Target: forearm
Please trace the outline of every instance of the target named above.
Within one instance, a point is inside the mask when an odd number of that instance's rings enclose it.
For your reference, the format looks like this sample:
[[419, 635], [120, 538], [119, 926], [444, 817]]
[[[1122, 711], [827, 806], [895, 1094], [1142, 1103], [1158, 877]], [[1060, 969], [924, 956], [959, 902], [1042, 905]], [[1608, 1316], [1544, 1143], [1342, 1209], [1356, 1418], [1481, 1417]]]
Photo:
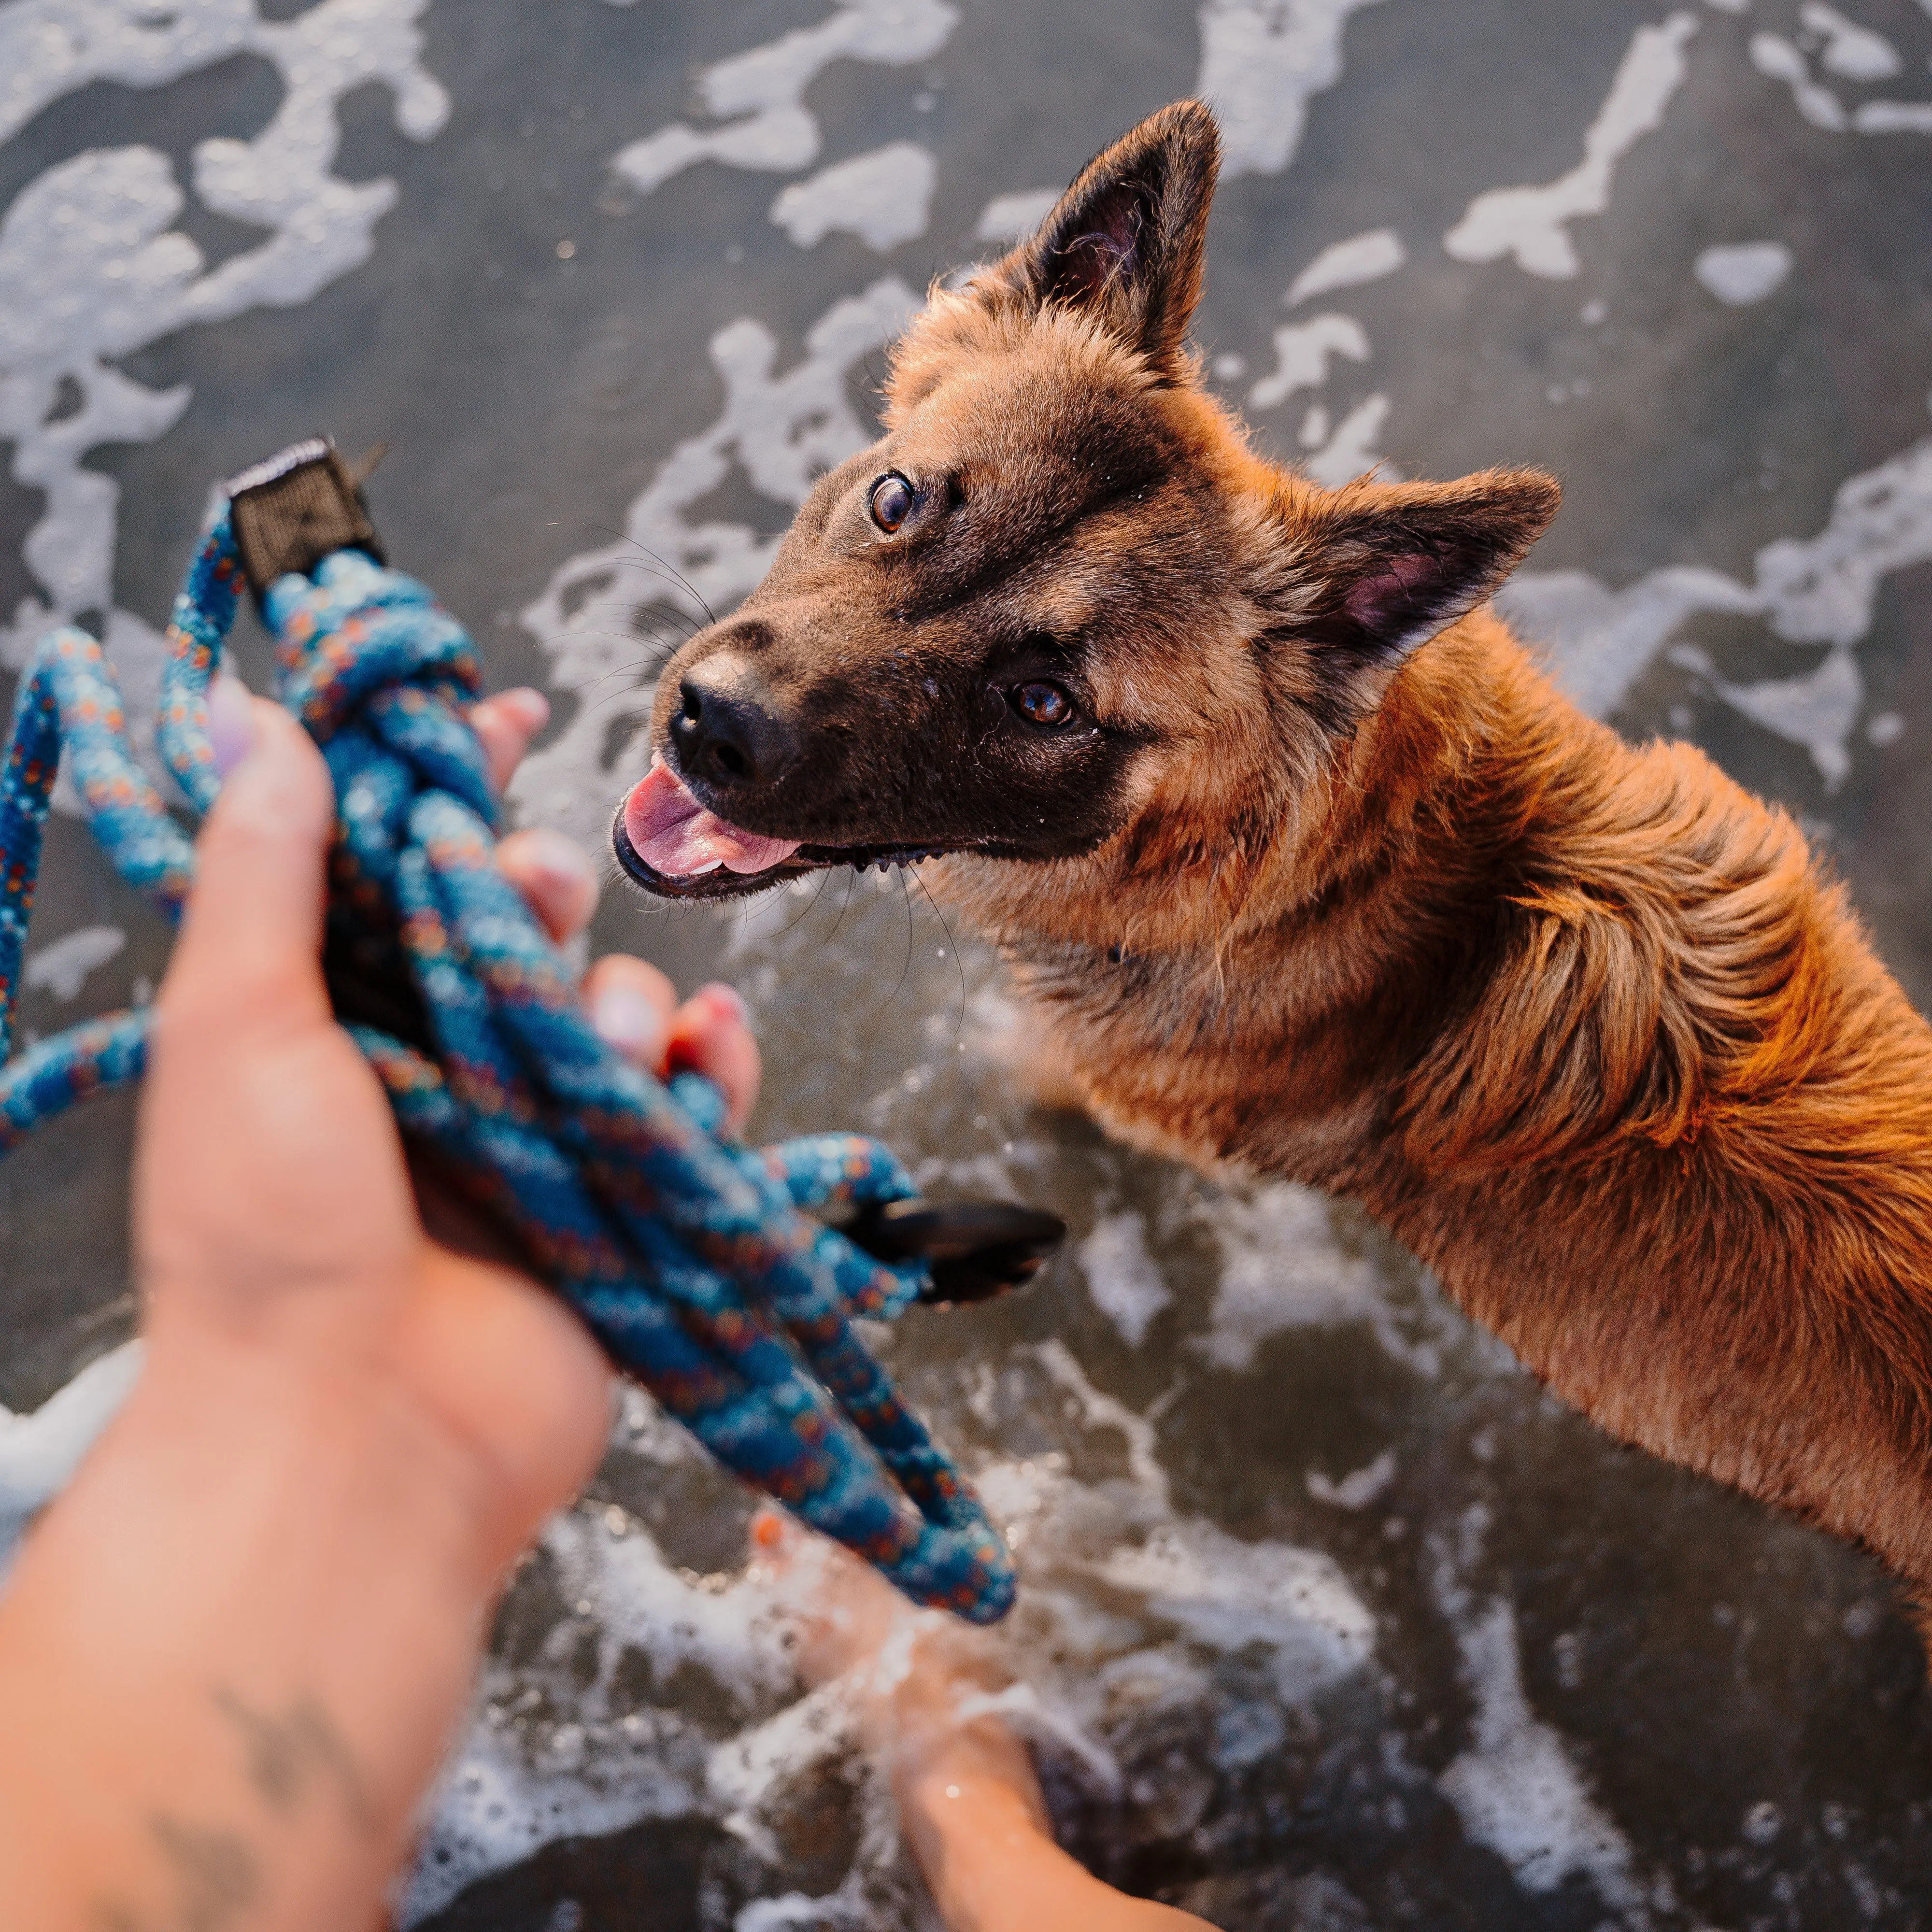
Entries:
[[42, 1931], [336, 1931], [371, 1923], [406, 1843], [416, 1804], [463, 1706], [491, 1582], [456, 1452], [406, 1407], [316, 1383], [291, 1383], [239, 1356], [182, 1375], [159, 1359], [69, 1492], [36, 1528], [0, 1600], [0, 1882], [11, 1918]]
[[1203, 1921], [1162, 1904], [1125, 1896], [1094, 1877], [1057, 1845], [1025, 1747], [1002, 1725], [968, 1724], [903, 1757], [894, 1782], [904, 1829], [948, 1932], [1213, 1932]]

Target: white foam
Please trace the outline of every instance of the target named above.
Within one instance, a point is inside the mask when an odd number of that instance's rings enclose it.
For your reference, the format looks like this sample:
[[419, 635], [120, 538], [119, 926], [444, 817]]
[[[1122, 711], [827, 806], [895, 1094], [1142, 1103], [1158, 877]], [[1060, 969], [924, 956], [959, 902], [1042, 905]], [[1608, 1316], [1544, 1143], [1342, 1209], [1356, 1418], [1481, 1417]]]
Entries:
[[203, 0], [202, 4], [160, 9], [145, 0], [15, 0], [0, 14], [0, 141], [9, 139], [46, 106], [92, 81], [105, 79], [136, 88], [157, 86], [223, 59], [246, 47], [256, 14], [251, 0]]
[[1706, 610], [1750, 611], [1755, 605], [1750, 592], [1724, 574], [1702, 566], [1665, 566], [1614, 592], [1595, 575], [1579, 570], [1520, 573], [1505, 585], [1496, 601], [1523, 639], [1544, 650], [1552, 675], [1573, 701], [1592, 716], [1604, 717], [1616, 710], [1668, 640], [1693, 614]]
[[596, 1618], [605, 1664], [613, 1667], [626, 1649], [648, 1656], [656, 1680], [667, 1682], [688, 1666], [699, 1669], [746, 1705], [784, 1686], [790, 1676], [781, 1646], [770, 1628], [770, 1606], [763, 1592], [741, 1580], [722, 1586], [671, 1566], [646, 1528], [632, 1524], [614, 1536], [609, 1517], [572, 1511], [556, 1517], [544, 1533], [544, 1546], [557, 1568], [561, 1594]]
[[1734, 709], [1769, 731], [1807, 749], [1822, 776], [1828, 793], [1835, 791], [1850, 772], [1850, 740], [1865, 698], [1863, 680], [1853, 652], [1847, 646], [1833, 646], [1812, 671], [1793, 677], [1739, 685], [1718, 675], [1707, 654], [1690, 645], [1678, 645], [1667, 653], [1672, 661], [1700, 674], [1711, 689]]
[[988, 202], [975, 225], [975, 238], [991, 242], [1017, 242], [1035, 232], [1064, 190], [1055, 187], [1016, 191], [996, 196]]
[[[1757, 616], [1789, 642], [1837, 646], [1814, 670], [1798, 678], [1735, 685], [1712, 677], [1715, 694], [1760, 725], [1804, 747], [1833, 789], [1850, 770], [1850, 745], [1863, 692], [1853, 650], [1870, 630], [1880, 586], [1889, 574], [1932, 560], [1932, 438], [1926, 438], [1840, 486], [1826, 527], [1810, 539], [1780, 538], [1758, 551], [1750, 585], [1704, 567], [1672, 566], [1653, 572], [1616, 592], [1588, 573], [1573, 571], [1520, 575], [1504, 587], [1497, 603], [1525, 639], [1546, 648], [1552, 674], [1580, 706], [1599, 717], [1612, 711], [1690, 617], [1704, 610]], [[1690, 668], [1704, 670], [1708, 660], [1690, 658]]]
[[1801, 116], [1812, 125], [1831, 132], [1844, 132], [1850, 123], [1844, 107], [1834, 94], [1811, 79], [1808, 64], [1798, 49], [1784, 38], [1768, 32], [1754, 34], [1748, 45], [1752, 64], [1766, 76], [1786, 82]]
[[1171, 1488], [1166, 1472], [1158, 1459], [1154, 1424], [1118, 1400], [1096, 1389], [1066, 1345], [1057, 1339], [1036, 1346], [1034, 1354], [1053, 1382], [1071, 1396], [1087, 1428], [1118, 1430], [1126, 1442], [1130, 1475], [1150, 1506], [1162, 1514], [1172, 1511]]
[[1825, 530], [1809, 540], [1780, 539], [1766, 546], [1756, 556], [1756, 591], [1773, 628], [1792, 642], [1856, 644], [1869, 629], [1880, 584], [1886, 575], [1932, 560], [1932, 438], [1928, 438], [1840, 486]]
[[1160, 1270], [1146, 1249], [1145, 1224], [1140, 1214], [1128, 1210], [1101, 1217], [1080, 1246], [1078, 1256], [1094, 1302], [1114, 1324], [1129, 1346], [1138, 1348], [1152, 1321], [1173, 1299]]
[[[860, 1840], [852, 1864], [834, 1892], [815, 1898], [794, 1891], [751, 1901], [741, 1908], [733, 1920], [733, 1932], [783, 1932], [785, 1928], [801, 1927], [819, 1932], [829, 1925], [845, 1924], [866, 1929], [886, 1923], [878, 1877], [890, 1874], [899, 1861], [898, 1818], [887, 1779], [874, 1772], [860, 1792]], [[934, 1922], [927, 1916], [920, 1932]]]
[[142, 1344], [135, 1340], [94, 1360], [36, 1410], [21, 1415], [0, 1408], [0, 1573], [3, 1574], [28, 1520], [67, 1484], [94, 1442], [123, 1405], [136, 1380], [142, 1358]]
[[1805, 0], [1799, 11], [1804, 26], [1826, 40], [1820, 62], [1826, 71], [1855, 82], [1869, 84], [1894, 77], [1903, 72], [1904, 64], [1896, 48], [1881, 34], [1850, 19], [1821, 0]]
[[1310, 98], [1337, 82], [1342, 74], [1342, 33], [1351, 16], [1376, 0], [1204, 0], [1198, 12], [1202, 52], [1195, 92], [1216, 110], [1221, 124], [1224, 180], [1250, 173], [1274, 174], [1286, 169], [1298, 149]]
[[[835, 1681], [785, 1706], [764, 1722], [749, 1727], [713, 1748], [706, 1766], [706, 1790], [722, 1806], [730, 1828], [750, 1840], [771, 1841], [758, 1814], [787, 1779], [849, 1748], [855, 1740], [854, 1712], [845, 1685]], [[886, 1681], [897, 1682], [905, 1675], [902, 1667]]]
[[[416, 1864], [398, 1892], [397, 1919], [404, 1928], [434, 1914], [476, 1880], [525, 1858], [554, 1839], [614, 1833], [647, 1819], [717, 1810], [713, 1744], [676, 1710], [621, 1711], [616, 1675], [628, 1655], [642, 1654], [658, 1684], [694, 1670], [746, 1716], [768, 1703], [790, 1682], [790, 1666], [768, 1593], [744, 1577], [700, 1577], [671, 1565], [647, 1530], [616, 1514], [569, 1512], [552, 1520], [540, 1541], [578, 1617], [561, 1626], [538, 1664], [513, 1670], [494, 1658], [487, 1662], [470, 1724], [433, 1793]], [[628, 1444], [650, 1451], [649, 1436]]]
[[1466, 1512], [1455, 1534], [1430, 1540], [1430, 1567], [1435, 1595], [1455, 1631], [1463, 1681], [1474, 1701], [1468, 1744], [1437, 1779], [1470, 1839], [1502, 1858], [1522, 1888], [1538, 1894], [1554, 1891], [1574, 1875], [1586, 1877], [1631, 1932], [1644, 1932], [1652, 1922], [1629, 1841], [1598, 1802], [1554, 1730], [1535, 1717], [1525, 1693], [1514, 1614], [1505, 1599], [1476, 1598], [1465, 1578], [1479, 1554], [1488, 1524], [1487, 1510], [1478, 1504]]
[[1368, 360], [1371, 346], [1365, 330], [1354, 317], [1329, 311], [1304, 322], [1276, 328], [1274, 335], [1276, 367], [1256, 382], [1250, 392], [1249, 405], [1257, 410], [1280, 406], [1303, 390], [1321, 387], [1327, 381], [1330, 360], [1338, 356], [1359, 363]]
[[[777, 339], [764, 323], [746, 316], [728, 324], [711, 339], [710, 355], [726, 393], [715, 423], [674, 448], [627, 511], [622, 538], [568, 560], [519, 617], [549, 659], [551, 687], [578, 692], [629, 674], [656, 638], [646, 616], [655, 607], [700, 622], [741, 601], [765, 574], [780, 541], [742, 523], [692, 520], [689, 511], [739, 466], [759, 494], [790, 509], [801, 504], [818, 473], [840, 463], [872, 439], [850, 395], [846, 372], [862, 357], [892, 340], [918, 310], [918, 299], [901, 280], [889, 276], [832, 304], [806, 333], [803, 359], [780, 371]], [[524, 822], [556, 824], [589, 845], [602, 841], [620, 787], [603, 757], [611, 708], [582, 703], [560, 734], [521, 766], [509, 790]], [[628, 744], [613, 754], [640, 776], [646, 762]], [[648, 704], [649, 678], [638, 685], [638, 704]]]
[[1372, 472], [1384, 482], [1396, 480], [1399, 474], [1376, 448], [1390, 411], [1390, 400], [1384, 392], [1374, 392], [1352, 409], [1334, 429], [1327, 442], [1304, 458], [1304, 467], [1315, 482], [1334, 488]]
[[[1766, 32], [1754, 35], [1749, 44], [1750, 58], [1760, 73], [1787, 86], [1800, 115], [1809, 124], [1825, 131], [1865, 135], [1932, 134], [1932, 101], [1866, 100], [1850, 111], [1839, 95], [1814, 76], [1807, 56], [1791, 40]], [[1903, 67], [1885, 64], [1899, 58], [1889, 43], [1820, 4], [1805, 9], [1807, 26], [1828, 38], [1822, 61], [1826, 69], [1860, 84], [1897, 74]], [[1826, 16], [1840, 24], [1834, 32]]]
[[829, 232], [843, 232], [856, 235], [877, 252], [884, 253], [926, 232], [938, 166], [930, 151], [916, 142], [900, 140], [838, 164], [783, 189], [772, 205], [771, 218], [800, 247], [812, 248]]
[[1852, 130], [1862, 134], [1932, 134], [1932, 102], [1873, 101], [1861, 104], [1852, 117]]
[[1226, 1195], [1197, 1210], [1200, 1225], [1211, 1232], [1221, 1248], [1219, 1280], [1208, 1330], [1188, 1345], [1215, 1366], [1240, 1373], [1251, 1369], [1260, 1345], [1274, 1335], [1300, 1328], [1364, 1322], [1388, 1353], [1418, 1373], [1433, 1377], [1440, 1370], [1442, 1332], [1412, 1334], [1399, 1317], [1384, 1277], [1370, 1261], [1346, 1252], [1335, 1238], [1332, 1205], [1314, 1190], [1288, 1184], [1271, 1184], [1244, 1196]]
[[[0, 10], [0, 138], [58, 98], [99, 80], [154, 86], [246, 52], [272, 64], [284, 90], [276, 115], [254, 140], [206, 139], [193, 150], [193, 188], [203, 207], [268, 232], [210, 271], [194, 241], [174, 226], [188, 200], [166, 156], [146, 146], [93, 148], [52, 166], [22, 189], [0, 226], [0, 441], [13, 443], [15, 478], [46, 494], [45, 507], [22, 550], [40, 592], [0, 616], [0, 663], [19, 669], [50, 625], [91, 611], [107, 613], [108, 654], [128, 683], [152, 688], [158, 678], [161, 640], [142, 620], [112, 608], [117, 485], [83, 462], [104, 444], [152, 442], [173, 425], [190, 399], [186, 387], [154, 391], [122, 373], [115, 363], [182, 328], [226, 320], [257, 307], [297, 304], [369, 258], [375, 226], [398, 193], [388, 178], [350, 183], [332, 173], [340, 138], [335, 109], [344, 94], [374, 82], [391, 91], [398, 126], [412, 140], [429, 140], [447, 120], [448, 98], [421, 64], [418, 17], [428, 0], [326, 0], [286, 22], [262, 20], [244, 0], [184, 0], [164, 10], [138, 0], [16, 0]], [[152, 724], [130, 690], [137, 733]], [[55, 413], [64, 390], [79, 398], [79, 407]]]
[[[1064, 1737], [1091, 1736], [1105, 1712], [1124, 1699], [1146, 1708], [1172, 1700], [1198, 1709], [1206, 1688], [1186, 1646], [1232, 1658], [1257, 1648], [1266, 1654], [1278, 1696], [1294, 1707], [1367, 1664], [1374, 1649], [1375, 1619], [1330, 1557], [1273, 1539], [1245, 1542], [1204, 1519], [1176, 1514], [1150, 1419], [1096, 1389], [1064, 1344], [1054, 1340], [1032, 1352], [1054, 1383], [1069, 1394], [1083, 1430], [1119, 1431], [1128, 1444], [1128, 1478], [1090, 1485], [1075, 1480], [1062, 1458], [1033, 1458], [1026, 1478], [1022, 1570], [1035, 1628], [1027, 1638], [1026, 1678]], [[1087, 1578], [1143, 1598], [1148, 1615], [1179, 1631], [1184, 1648], [1178, 1651], [1139, 1634], [1130, 1649], [1097, 1670], [1100, 1655], [1123, 1648], [1118, 1619], [1084, 1603]], [[997, 1465], [976, 1478], [991, 1501]]]
[[1108, 1585], [1143, 1595], [1150, 1614], [1178, 1628], [1196, 1642], [1230, 1656], [1257, 1645], [1267, 1649], [1277, 1692], [1285, 1705], [1296, 1706], [1366, 1664], [1374, 1652], [1375, 1621], [1335, 1562], [1324, 1553], [1272, 1541], [1245, 1542], [1198, 1518], [1160, 1526], [1137, 1546], [1121, 1549], [1096, 1568]]
[[1766, 299], [1786, 281], [1793, 266], [1793, 253], [1786, 244], [1772, 240], [1755, 242], [1712, 245], [1702, 251], [1694, 262], [1694, 272], [1700, 283], [1716, 298], [1730, 306], [1748, 306]]
[[1679, 10], [1660, 24], [1639, 27], [1615, 76], [1610, 94], [1585, 136], [1583, 160], [1568, 173], [1549, 184], [1491, 190], [1478, 196], [1444, 242], [1448, 253], [1462, 260], [1484, 262], [1511, 254], [1528, 273], [1556, 280], [1576, 276], [1581, 268], [1567, 224], [1575, 220], [1603, 213], [1608, 207], [1616, 165], [1642, 136], [1658, 129], [1687, 71], [1684, 48], [1699, 28], [1696, 15]]
[[79, 996], [89, 974], [118, 956], [126, 946], [127, 936], [123, 928], [110, 926], [93, 926], [79, 928], [32, 953], [26, 959], [22, 976], [27, 986], [49, 991], [59, 1000], [71, 1000]]
[[1348, 1473], [1337, 1482], [1314, 1470], [1306, 1472], [1305, 1484], [1310, 1494], [1318, 1501], [1349, 1510], [1363, 1510], [1382, 1495], [1396, 1475], [1398, 1464], [1394, 1449], [1385, 1450], [1370, 1462]]
[[753, 170], [790, 172], [809, 166], [819, 156], [823, 140], [818, 119], [805, 104], [806, 92], [826, 68], [842, 59], [900, 68], [930, 58], [945, 45], [960, 16], [948, 0], [841, 0], [826, 19], [703, 69], [697, 77], [697, 92], [708, 114], [722, 124], [701, 128], [676, 122], [625, 147], [611, 160], [613, 170], [640, 193], [649, 194], [682, 170], [703, 160]]
[[[440, 1911], [471, 1883], [523, 1861], [555, 1840], [615, 1833], [649, 1819], [688, 1816], [697, 1808], [696, 1778], [665, 1772], [649, 1752], [626, 1739], [598, 1736], [594, 1740], [598, 1775], [589, 1778], [580, 1730], [574, 1745], [537, 1763], [516, 1733], [482, 1724], [472, 1729], [449, 1762], [436, 1788], [413, 1866], [398, 1881], [392, 1903], [394, 1924], [403, 1931]], [[484, 1684], [508, 1694], [514, 1687], [487, 1670]]]
[[1384, 227], [1364, 232], [1326, 247], [1296, 277], [1283, 296], [1284, 305], [1292, 308], [1317, 295], [1366, 284], [1394, 273], [1407, 261], [1403, 243], [1394, 230]]
[[1490, 1599], [1460, 1622], [1456, 1634], [1462, 1675], [1475, 1703], [1470, 1745], [1440, 1774], [1438, 1785], [1459, 1815], [1466, 1835], [1505, 1861], [1520, 1886], [1533, 1894], [1552, 1892], [1574, 1874], [1588, 1877], [1606, 1904], [1624, 1913], [1626, 1924], [1649, 1923], [1633, 1872], [1631, 1846], [1609, 1815], [1596, 1803], [1556, 1732], [1534, 1718], [1524, 1693], [1514, 1616], [1506, 1600]]

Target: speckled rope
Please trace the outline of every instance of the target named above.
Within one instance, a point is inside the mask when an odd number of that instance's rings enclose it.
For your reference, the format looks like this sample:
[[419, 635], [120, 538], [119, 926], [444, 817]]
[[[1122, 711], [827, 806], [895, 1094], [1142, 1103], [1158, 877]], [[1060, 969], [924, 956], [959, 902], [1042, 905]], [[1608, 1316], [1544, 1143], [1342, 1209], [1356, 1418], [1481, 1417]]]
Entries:
[[[691, 1073], [662, 1084], [628, 1065], [588, 1026], [568, 968], [494, 861], [496, 807], [466, 710], [481, 691], [481, 663], [468, 636], [422, 586], [351, 550], [271, 586], [262, 609], [278, 642], [278, 694], [323, 748], [338, 800], [328, 911], [330, 958], [338, 968], [422, 1006], [434, 1057], [366, 1025], [351, 1028], [383, 1082], [404, 1131], [521, 1238], [538, 1267], [606, 1348], [727, 1466], [874, 1563], [910, 1597], [984, 1622], [1004, 1614], [1014, 1588], [1010, 1556], [973, 1492], [858, 1340], [850, 1317], [891, 1318], [916, 1298], [923, 1272], [875, 1262], [803, 1210], [907, 1196], [910, 1181], [887, 1149], [861, 1137], [823, 1135], [752, 1150], [724, 1137], [718, 1090]], [[192, 880], [193, 849], [133, 756], [115, 677], [93, 638], [65, 629], [47, 638], [20, 686], [0, 796], [0, 1055], [7, 1052], [47, 806], [62, 750], [96, 835], [122, 874], [173, 914]], [[220, 788], [207, 738], [206, 689], [233, 616], [239, 573], [226, 513], [213, 524], [174, 610], [156, 741], [184, 792], [203, 812]], [[10, 1060], [0, 1072], [0, 1152], [85, 1094], [140, 1077], [146, 1016], [134, 1011], [80, 1025]]]

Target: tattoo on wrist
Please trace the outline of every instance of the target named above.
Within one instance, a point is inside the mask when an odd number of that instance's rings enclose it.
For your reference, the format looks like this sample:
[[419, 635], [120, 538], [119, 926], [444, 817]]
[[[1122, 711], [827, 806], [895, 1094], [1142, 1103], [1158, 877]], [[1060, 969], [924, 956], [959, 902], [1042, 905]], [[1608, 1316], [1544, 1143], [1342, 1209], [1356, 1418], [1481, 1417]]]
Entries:
[[97, 1906], [94, 1916], [100, 1932], [221, 1932], [261, 1898], [263, 1882], [258, 1856], [238, 1833], [191, 1825], [167, 1813], [156, 1813], [148, 1820], [148, 1827], [172, 1874], [178, 1888], [171, 1915], [158, 1918], [113, 1900]]
[[241, 1733], [248, 1755], [248, 1774], [251, 1786], [272, 1810], [284, 1820], [297, 1814], [317, 1786], [333, 1787], [350, 1826], [363, 1837], [374, 1836], [379, 1823], [359, 1766], [323, 1707], [311, 1694], [301, 1694], [279, 1714], [252, 1708], [230, 1688], [218, 1685], [210, 1693], [214, 1707]]
[[[280, 1713], [254, 1706], [226, 1685], [216, 1685], [209, 1693], [210, 1704], [241, 1738], [247, 1784], [278, 1824], [295, 1824], [319, 1799], [334, 1805], [349, 1830], [366, 1841], [380, 1834], [380, 1820], [361, 1766], [321, 1702], [311, 1693], [299, 1693]], [[224, 1932], [261, 1900], [266, 1884], [266, 1855], [243, 1831], [190, 1823], [170, 1813], [157, 1811], [146, 1822], [173, 1882], [173, 1898], [164, 1906], [136, 1906], [118, 1898], [98, 1902], [92, 1915], [97, 1932]]]

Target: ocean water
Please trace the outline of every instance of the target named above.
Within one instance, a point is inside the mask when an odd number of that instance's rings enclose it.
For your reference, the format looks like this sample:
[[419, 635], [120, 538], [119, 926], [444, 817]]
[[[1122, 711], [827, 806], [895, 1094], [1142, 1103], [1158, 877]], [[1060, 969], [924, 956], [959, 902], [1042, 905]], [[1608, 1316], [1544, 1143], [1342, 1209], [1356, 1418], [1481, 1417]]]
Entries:
[[[935, 278], [1022, 233], [1090, 152], [1160, 102], [1198, 89], [1220, 107], [1229, 148], [1198, 333], [1210, 375], [1270, 450], [1328, 480], [1538, 462], [1564, 478], [1565, 512], [1505, 599], [1579, 703], [1633, 735], [1683, 734], [1799, 814], [1845, 874], [1886, 957], [1922, 1004], [1932, 989], [1932, 16], [1918, 0], [1498, 7], [1484, 0], [0, 0], [0, 663], [16, 670], [50, 620], [77, 617], [106, 638], [138, 713], [152, 702], [161, 622], [212, 479], [304, 433], [389, 447], [374, 502], [393, 553], [469, 621], [500, 680], [544, 682], [558, 718], [514, 788], [516, 814], [598, 839], [640, 754], [655, 666], [695, 620], [748, 591], [814, 475], [868, 440], [884, 352]], [[596, 936], [745, 991], [770, 1072], [758, 1132], [856, 1126], [889, 1138], [928, 1186], [1036, 1200], [1068, 1216], [1068, 1251], [1032, 1289], [993, 1308], [910, 1316], [878, 1345], [1007, 1525], [1022, 1564], [1021, 1606], [992, 1636], [1066, 1841], [1099, 1871], [1233, 1928], [1910, 1928], [1932, 1886], [1926, 1663], [1882, 1574], [1856, 1553], [1605, 1439], [1540, 1390], [1356, 1210], [1289, 1186], [1219, 1187], [1026, 1101], [1009, 1072], [998, 968], [901, 880], [837, 874], [725, 914], [651, 910], [613, 885]], [[930, 1911], [836, 1689], [804, 1695], [743, 1552], [748, 1500], [640, 1394], [629, 1396], [598, 1479], [518, 1571], [394, 1913], [436, 1930], [924, 1927]], [[129, 1108], [112, 1101], [61, 1124], [0, 1174], [0, 1543], [57, 1489], [137, 1370], [123, 1235]], [[58, 818], [32, 950], [25, 1021], [42, 1032], [151, 989], [166, 938]]]

